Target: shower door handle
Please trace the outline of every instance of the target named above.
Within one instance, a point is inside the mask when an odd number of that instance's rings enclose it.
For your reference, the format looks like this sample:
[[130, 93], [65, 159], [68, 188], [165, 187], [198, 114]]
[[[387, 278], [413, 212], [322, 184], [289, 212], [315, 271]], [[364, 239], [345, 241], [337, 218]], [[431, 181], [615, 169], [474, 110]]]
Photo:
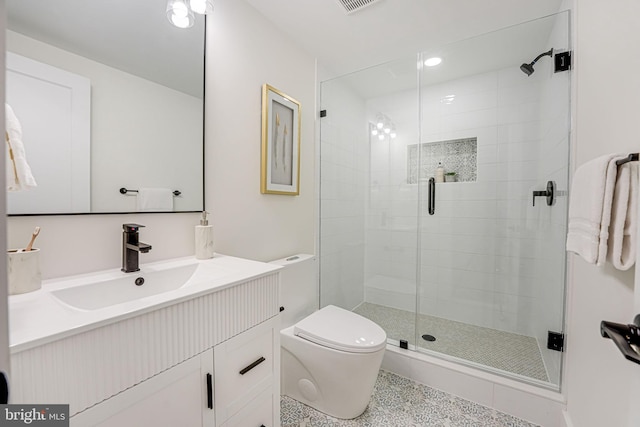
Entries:
[[431, 177], [429, 180], [428, 193], [428, 211], [429, 215], [434, 215], [435, 211], [435, 178]]

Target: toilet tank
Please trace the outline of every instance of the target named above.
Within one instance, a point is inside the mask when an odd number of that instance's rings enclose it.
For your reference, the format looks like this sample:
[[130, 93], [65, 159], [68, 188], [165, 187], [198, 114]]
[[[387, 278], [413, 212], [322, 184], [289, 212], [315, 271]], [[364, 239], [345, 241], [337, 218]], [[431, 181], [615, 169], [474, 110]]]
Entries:
[[286, 328], [296, 323], [315, 311], [319, 308], [319, 289], [317, 277], [317, 259], [315, 255], [303, 254], [298, 254], [270, 262], [284, 267], [279, 271], [280, 275], [280, 305], [285, 308], [281, 315], [281, 328]]

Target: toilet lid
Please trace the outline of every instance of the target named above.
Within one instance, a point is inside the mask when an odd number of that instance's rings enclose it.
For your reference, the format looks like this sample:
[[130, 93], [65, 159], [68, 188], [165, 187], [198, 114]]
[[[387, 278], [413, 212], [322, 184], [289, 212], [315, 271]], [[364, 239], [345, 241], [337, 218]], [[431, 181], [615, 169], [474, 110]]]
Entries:
[[386, 347], [386, 333], [381, 327], [372, 321], [355, 313], [330, 305], [320, 310], [315, 312], [299, 322], [294, 327], [294, 335], [308, 340], [320, 345], [342, 351], [356, 353], [371, 353]]

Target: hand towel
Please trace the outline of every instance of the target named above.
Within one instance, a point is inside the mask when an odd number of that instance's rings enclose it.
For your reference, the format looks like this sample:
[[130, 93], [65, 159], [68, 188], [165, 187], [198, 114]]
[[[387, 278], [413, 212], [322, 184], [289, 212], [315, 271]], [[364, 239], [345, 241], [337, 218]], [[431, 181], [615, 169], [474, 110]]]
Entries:
[[568, 231], [566, 249], [579, 255], [587, 262], [598, 265], [602, 265], [606, 259], [612, 203], [617, 174], [616, 160], [627, 157], [622, 154], [609, 154], [592, 160], [584, 164], [577, 169], [574, 175], [570, 197]]
[[638, 198], [638, 164], [634, 162], [629, 162], [618, 167], [618, 171], [611, 212], [611, 223], [609, 229], [608, 253], [607, 260], [620, 270], [627, 270], [634, 265], [636, 256], [636, 241]]
[[137, 211], [155, 212], [160, 211], [173, 211], [173, 193], [171, 189], [163, 188], [139, 188], [137, 196]]
[[37, 186], [30, 167], [26, 159], [26, 155], [22, 138], [22, 127], [12, 108], [5, 102], [5, 124], [6, 156], [7, 160], [6, 171], [6, 182], [8, 191], [14, 191], [27, 190]]

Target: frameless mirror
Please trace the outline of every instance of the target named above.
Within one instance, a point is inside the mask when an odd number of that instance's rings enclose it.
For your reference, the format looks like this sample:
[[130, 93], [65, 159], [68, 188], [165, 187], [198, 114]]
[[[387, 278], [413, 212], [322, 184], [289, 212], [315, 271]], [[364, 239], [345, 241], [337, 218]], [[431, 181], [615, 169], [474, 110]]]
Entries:
[[[7, 192], [8, 215], [40, 214], [117, 213], [144, 211], [190, 212], [203, 210], [203, 122], [205, 25], [203, 16], [197, 15], [193, 28], [181, 29], [170, 24], [166, 16], [166, 2], [155, 0], [55, 0], [7, 0], [7, 45], [6, 98], [21, 126], [26, 159], [37, 184], [32, 190]], [[172, 196], [157, 209], [141, 207], [139, 189], [149, 189], [163, 197], [169, 188]]]

